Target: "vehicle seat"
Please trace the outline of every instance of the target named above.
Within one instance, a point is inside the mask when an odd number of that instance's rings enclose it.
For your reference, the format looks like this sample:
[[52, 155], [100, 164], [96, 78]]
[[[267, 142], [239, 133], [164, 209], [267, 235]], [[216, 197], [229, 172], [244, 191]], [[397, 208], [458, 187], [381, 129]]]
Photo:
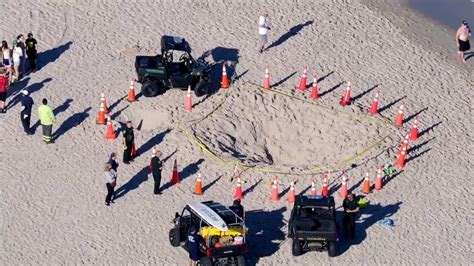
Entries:
[[294, 221], [294, 224], [297, 230], [308, 231], [314, 230], [314, 228], [316, 225], [314, 219], [310, 218], [302, 218], [300, 217]]

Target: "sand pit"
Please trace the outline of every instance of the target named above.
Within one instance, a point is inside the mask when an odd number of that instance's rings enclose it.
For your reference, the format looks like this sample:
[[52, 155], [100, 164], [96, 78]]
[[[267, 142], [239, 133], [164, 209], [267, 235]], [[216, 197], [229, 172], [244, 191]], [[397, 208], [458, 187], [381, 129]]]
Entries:
[[[19, 33], [33, 32], [39, 43], [39, 70], [8, 89], [8, 112], [0, 117], [1, 212], [0, 221], [0, 261], [7, 265], [96, 264], [129, 264], [186, 265], [189, 258], [184, 250], [171, 247], [167, 237], [174, 213], [190, 202], [210, 200], [231, 204], [235, 183], [231, 179], [236, 162], [252, 166], [237, 168], [243, 179], [244, 201], [251, 249], [246, 258], [248, 265], [379, 264], [473, 264], [472, 236], [472, 177], [472, 105], [469, 97], [473, 84], [472, 57], [466, 65], [458, 62], [453, 40], [454, 32], [408, 9], [403, 1], [216, 1], [132, 1], [116, 3], [95, 1], [28, 1], [2, 1], [0, 7], [8, 13], [0, 27], [0, 36], [8, 41]], [[355, 241], [340, 243], [338, 257], [329, 260], [326, 253], [307, 253], [298, 257], [292, 257], [290, 241], [286, 241], [287, 221], [292, 207], [285, 201], [290, 182], [296, 180], [296, 193], [306, 193], [312, 180], [319, 182], [331, 167], [330, 192], [336, 192], [343, 174], [349, 176], [349, 188], [360, 195], [360, 183], [366, 172], [373, 178], [378, 165], [395, 161], [398, 150], [416, 115], [420, 116], [420, 139], [410, 143], [410, 153], [406, 167], [397, 175], [385, 179], [384, 189], [367, 195], [368, 205], [359, 216]], [[193, 57], [205, 57], [216, 64], [212, 71], [218, 87], [221, 63], [227, 62], [231, 79], [237, 79], [228, 92], [220, 90], [206, 96], [193, 99], [193, 112], [182, 110], [185, 92], [173, 89], [155, 98], [140, 97], [134, 104], [126, 101], [130, 77], [134, 76], [133, 58], [137, 54], [155, 54], [160, 52], [160, 37], [165, 34], [180, 35], [190, 41]], [[111, 207], [104, 206], [105, 192], [103, 165], [111, 152], [123, 152], [121, 137], [112, 142], [104, 140], [105, 128], [95, 123], [101, 91], [105, 93], [116, 125], [133, 120], [139, 157], [130, 165], [120, 164], [117, 189], [121, 195]], [[294, 90], [304, 65], [318, 74], [321, 97], [317, 106], [258, 89], [252, 83], [261, 84], [267, 64], [275, 91], [301, 98], [309, 96]], [[57, 120], [53, 128], [56, 142], [53, 146], [42, 143], [36, 110], [44, 96], [55, 111]], [[401, 128], [386, 126], [365, 117], [376, 90], [380, 90], [381, 121], [393, 120], [401, 102], [405, 103], [407, 125]], [[153, 180], [147, 170], [153, 145], [164, 153], [163, 183], [166, 188], [162, 196], [153, 196]], [[19, 90], [27, 88], [35, 102], [32, 120], [35, 136], [25, 136], [19, 120]], [[256, 20], [263, 9], [270, 13], [269, 51], [258, 54]], [[354, 104], [342, 108], [338, 103], [348, 80], [352, 82]], [[271, 203], [269, 181], [276, 176], [279, 180], [282, 200]], [[182, 184], [169, 187], [174, 159], [178, 164]], [[197, 172], [203, 175], [204, 196], [192, 195]], [[221, 162], [195, 144], [193, 136], [226, 162]], [[393, 219], [396, 227], [390, 228], [378, 223], [385, 218]], [[390, 136], [366, 152], [362, 152], [386, 135]], [[285, 173], [264, 172], [261, 168], [280, 169]], [[189, 138], [178, 126], [182, 124], [191, 133]], [[314, 173], [303, 172], [319, 166]], [[339, 207], [342, 198], [335, 196]]]

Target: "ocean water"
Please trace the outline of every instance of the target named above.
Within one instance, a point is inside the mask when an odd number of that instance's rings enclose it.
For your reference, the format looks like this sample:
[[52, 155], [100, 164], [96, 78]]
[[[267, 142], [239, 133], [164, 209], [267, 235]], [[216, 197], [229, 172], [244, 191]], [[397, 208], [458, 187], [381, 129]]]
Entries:
[[468, 22], [472, 30], [474, 31], [474, 0], [410, 0], [410, 4], [413, 8], [426, 15], [446, 25], [451, 28], [456, 29], [460, 26], [462, 21], [465, 20]]

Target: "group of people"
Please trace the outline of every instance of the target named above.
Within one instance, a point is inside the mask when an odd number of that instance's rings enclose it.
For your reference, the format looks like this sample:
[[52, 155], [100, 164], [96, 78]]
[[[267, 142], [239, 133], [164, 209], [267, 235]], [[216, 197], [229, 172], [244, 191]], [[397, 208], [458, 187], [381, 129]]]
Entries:
[[27, 38], [22, 34], [19, 34], [12, 42], [10, 47], [7, 41], [3, 39], [1, 46], [2, 62], [2, 66], [6, 69], [9, 82], [13, 83], [17, 80], [19, 80], [26, 75], [27, 71], [26, 66], [26, 59], [28, 59], [29, 65], [28, 71], [32, 72], [36, 71], [37, 65], [37, 42], [32, 33], [28, 33]]
[[[107, 193], [105, 200], [105, 205], [110, 207], [110, 203], [114, 203], [115, 191], [115, 187], [117, 183], [117, 169], [119, 165], [116, 153], [112, 153], [109, 158], [108, 162], [106, 163], [104, 168], [105, 174], [105, 178]], [[129, 164], [133, 162], [133, 158], [137, 155], [133, 153], [135, 150], [134, 134], [132, 122], [128, 121], [122, 131], [123, 139], [123, 164]], [[163, 165], [163, 161], [161, 160], [162, 152], [157, 150], [153, 155], [149, 166], [149, 170], [153, 176], [154, 182], [154, 188], [153, 193], [157, 195], [161, 194], [160, 185], [161, 187], [161, 174]]]

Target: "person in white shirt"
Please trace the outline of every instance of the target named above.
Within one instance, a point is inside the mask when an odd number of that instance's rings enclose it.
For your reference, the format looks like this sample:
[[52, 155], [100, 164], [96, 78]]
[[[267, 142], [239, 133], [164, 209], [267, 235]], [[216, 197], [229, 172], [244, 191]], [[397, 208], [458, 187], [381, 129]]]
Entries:
[[107, 194], [105, 200], [105, 205], [109, 206], [110, 202], [114, 202], [113, 200], [114, 188], [116, 185], [117, 174], [110, 164], [106, 163], [104, 168], [105, 174], [105, 180], [108, 193]]
[[270, 30], [269, 24], [269, 20], [268, 13], [265, 12], [260, 15], [258, 23], [259, 29], [259, 37], [261, 46], [260, 47], [259, 52], [262, 53], [268, 40], [267, 36], [268, 32], [268, 30]]

